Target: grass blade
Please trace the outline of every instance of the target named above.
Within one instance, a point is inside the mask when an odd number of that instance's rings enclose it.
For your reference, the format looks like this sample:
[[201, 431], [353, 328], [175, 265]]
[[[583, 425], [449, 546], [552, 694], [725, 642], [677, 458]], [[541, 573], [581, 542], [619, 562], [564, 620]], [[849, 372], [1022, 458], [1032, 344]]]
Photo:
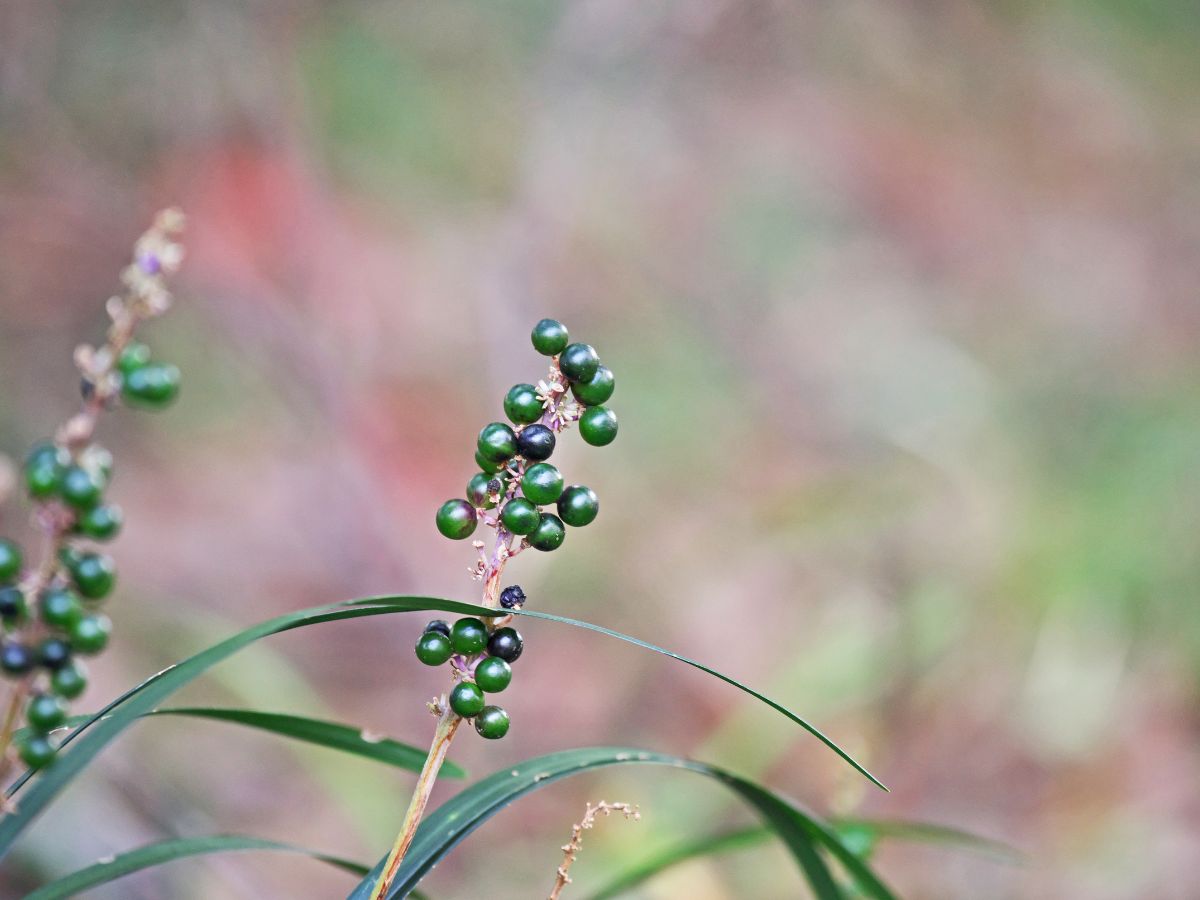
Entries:
[[342, 869], [356, 875], [361, 875], [367, 871], [364, 865], [332, 855], [288, 844], [257, 838], [235, 835], [212, 836], [166, 840], [147, 845], [94, 864], [37, 889], [26, 896], [24, 900], [62, 900], [136, 872], [184, 858], [210, 854], [240, 851], [273, 851], [300, 854]]

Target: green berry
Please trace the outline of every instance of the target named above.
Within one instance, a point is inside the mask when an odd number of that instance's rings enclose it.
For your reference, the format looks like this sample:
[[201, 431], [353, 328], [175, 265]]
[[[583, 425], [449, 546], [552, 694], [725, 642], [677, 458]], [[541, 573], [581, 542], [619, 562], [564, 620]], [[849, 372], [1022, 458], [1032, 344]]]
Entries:
[[420, 636], [416, 646], [416, 656], [423, 664], [431, 666], [439, 666], [446, 662], [453, 654], [453, 649], [449, 637], [439, 631], [427, 631]]
[[42, 769], [53, 761], [55, 754], [55, 749], [45, 736], [30, 734], [17, 742], [18, 752], [23, 762], [31, 769]]
[[524, 427], [518, 436], [518, 451], [522, 457], [531, 462], [541, 461], [547, 459], [552, 455], [556, 442], [554, 432], [546, 426], [539, 423], [535, 423]]
[[612, 442], [615, 438], [618, 430], [617, 417], [611, 410], [603, 406], [593, 406], [585, 410], [581, 416], [579, 422], [580, 433], [586, 443], [595, 446], [603, 446]]
[[486, 458], [477, 450], [475, 454], [475, 460], [480, 469], [486, 474], [496, 474], [504, 468], [504, 461], [493, 461]]
[[487, 473], [480, 472], [473, 476], [468, 483], [466, 490], [466, 498], [471, 505], [478, 509], [490, 509], [496, 505], [491, 498], [488, 488], [493, 476]]
[[129, 404], [150, 408], [161, 408], [172, 402], [178, 393], [181, 377], [180, 370], [174, 365], [158, 363], [148, 363], [125, 374], [122, 380], [122, 396]]
[[542, 416], [544, 411], [542, 401], [538, 396], [534, 385], [522, 383], [512, 386], [505, 397], [503, 403], [505, 413], [514, 424], [528, 424], [538, 421]]
[[71, 646], [76, 652], [86, 655], [93, 655], [102, 651], [108, 643], [112, 626], [108, 617], [101, 615], [88, 615], [79, 619], [69, 630]]
[[562, 476], [557, 468], [552, 464], [541, 462], [531, 466], [526, 470], [521, 482], [521, 490], [525, 498], [535, 505], [554, 503], [562, 493], [564, 484]]
[[610, 369], [603, 365], [599, 365], [594, 375], [588, 381], [577, 381], [572, 384], [572, 392], [578, 401], [588, 406], [592, 406], [605, 403], [613, 394], [615, 385], [614, 377]]
[[527, 537], [529, 544], [540, 551], [551, 551], [561, 546], [565, 537], [565, 528], [562, 521], [555, 515], [546, 513], [541, 515], [538, 525]]
[[450, 706], [456, 713], [464, 718], [472, 718], [483, 710], [485, 703], [483, 692], [477, 685], [471, 682], [460, 682], [452, 690], [450, 694]]
[[568, 330], [561, 322], [550, 318], [543, 318], [533, 328], [531, 334], [531, 340], [536, 352], [546, 356], [553, 356], [560, 353], [567, 345], [569, 338]]
[[139, 342], [130, 342], [118, 359], [117, 367], [121, 374], [126, 376], [148, 364], [151, 358], [151, 353], [149, 347]]
[[59, 488], [64, 502], [78, 510], [86, 510], [96, 505], [101, 499], [105, 485], [102, 479], [95, 473], [79, 465], [70, 465], [63, 474]]
[[486, 645], [488, 634], [486, 627], [480, 619], [472, 617], [468, 617], [457, 620], [451, 630], [450, 638], [454, 652], [466, 656], [472, 656], [480, 652]]
[[484, 691], [488, 693], [497, 693], [502, 691], [510, 684], [512, 677], [512, 670], [508, 662], [498, 657], [490, 656], [481, 661], [476, 667], [474, 675], [476, 684]]
[[572, 382], [588, 382], [595, 376], [600, 364], [599, 358], [594, 348], [590, 345], [582, 343], [573, 343], [563, 350], [559, 359], [559, 367], [563, 374]]
[[68, 664], [52, 672], [50, 681], [51, 689], [54, 693], [67, 699], [75, 699], [83, 693], [87, 686], [87, 671], [82, 661], [74, 660]]
[[503, 708], [494, 705], [484, 707], [475, 718], [475, 729], [481, 737], [492, 740], [503, 738], [508, 732], [510, 723], [509, 716]]
[[541, 514], [537, 507], [527, 499], [521, 498], [513, 498], [506, 503], [501, 514], [501, 522], [506, 529], [514, 534], [527, 535], [538, 526]]
[[523, 651], [523, 640], [520, 634], [514, 627], [503, 627], [493, 632], [488, 641], [487, 649], [490, 656], [499, 658], [511, 664], [517, 660]]
[[39, 605], [41, 619], [48, 626], [63, 630], [69, 630], [84, 613], [78, 595], [66, 588], [51, 588], [42, 593]]
[[558, 515], [566, 524], [575, 527], [582, 527], [591, 523], [597, 516], [599, 507], [598, 498], [594, 491], [584, 485], [573, 485], [567, 487], [563, 492], [557, 503]]
[[0, 539], [0, 582], [11, 582], [19, 575], [23, 560], [21, 549], [17, 543], [8, 539]]
[[68, 710], [65, 702], [58, 697], [50, 694], [37, 694], [30, 699], [26, 712], [26, 719], [31, 728], [40, 733], [47, 733], [60, 726], [65, 722]]
[[10, 585], [0, 588], [0, 618], [6, 625], [13, 626], [18, 625], [24, 621], [28, 612], [26, 599], [24, 593], [19, 587]]
[[70, 455], [65, 449], [51, 443], [42, 443], [35, 446], [27, 458], [25, 465], [25, 479], [28, 492], [35, 499], [46, 499], [58, 491], [64, 470], [70, 463]]
[[445, 502], [438, 510], [436, 516], [436, 524], [439, 531], [445, 537], [456, 540], [466, 539], [474, 532], [477, 522], [477, 515], [474, 507], [467, 500], [459, 499], [453, 499]]
[[97, 553], [86, 552], [77, 554], [67, 564], [77, 591], [86, 599], [101, 599], [110, 593], [115, 583], [116, 576], [115, 563], [110, 555]]
[[123, 513], [122, 508], [114, 504], [100, 504], [79, 514], [76, 524], [78, 531], [87, 536], [96, 540], [109, 540], [118, 534], [123, 524]]
[[517, 454], [517, 438], [512, 428], [505, 424], [493, 422], [485, 426], [479, 433], [477, 448], [480, 455], [494, 462], [504, 462]]

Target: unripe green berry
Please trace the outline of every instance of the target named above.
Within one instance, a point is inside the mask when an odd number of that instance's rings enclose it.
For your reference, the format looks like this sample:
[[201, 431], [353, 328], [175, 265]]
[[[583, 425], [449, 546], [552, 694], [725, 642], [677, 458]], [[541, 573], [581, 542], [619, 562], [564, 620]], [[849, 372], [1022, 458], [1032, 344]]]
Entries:
[[480, 619], [472, 617], [468, 617], [457, 620], [452, 628], [450, 637], [454, 652], [466, 656], [472, 656], [483, 650], [486, 645], [488, 634], [486, 627]]
[[494, 478], [503, 490], [503, 480], [491, 474], [481, 472], [473, 476], [468, 483], [466, 491], [467, 500], [472, 506], [478, 509], [492, 509], [497, 504], [491, 498], [492, 492], [488, 489]]
[[469, 537], [475, 530], [477, 523], [477, 515], [474, 507], [467, 500], [459, 499], [453, 499], [445, 502], [438, 510], [436, 516], [436, 526], [441, 534], [449, 539], [460, 540]]
[[181, 377], [180, 370], [174, 365], [158, 363], [149, 363], [131, 371], [122, 378], [122, 398], [132, 405], [155, 409], [164, 407], [173, 401], [178, 393]]
[[106, 554], [86, 552], [69, 557], [70, 561], [66, 563], [76, 589], [84, 598], [98, 600], [108, 595], [114, 586], [116, 577], [115, 563], [111, 557]]
[[521, 491], [525, 498], [535, 505], [542, 505], [556, 502], [563, 491], [563, 477], [557, 468], [552, 464], [541, 462], [530, 466], [525, 472], [521, 482]]
[[477, 685], [471, 682], [459, 682], [450, 692], [450, 704], [453, 711], [464, 718], [472, 718], [483, 710], [485, 703], [483, 692]]
[[111, 621], [107, 616], [99, 615], [88, 615], [79, 619], [69, 630], [71, 646], [76, 652], [86, 655], [93, 655], [102, 651], [108, 643], [112, 628]]
[[501, 514], [501, 520], [503, 527], [514, 534], [521, 535], [526, 535], [533, 531], [538, 525], [541, 513], [535, 505], [526, 499], [517, 497], [510, 500], [505, 504]]
[[50, 627], [63, 630], [69, 630], [84, 613], [78, 595], [66, 588], [50, 588], [42, 593], [39, 604], [40, 615], [43, 622]]
[[149, 363], [151, 358], [151, 352], [148, 346], [139, 342], [131, 342], [125, 348], [118, 359], [117, 367], [122, 375], [128, 375], [134, 371], [143, 367]]
[[17, 741], [18, 752], [23, 762], [31, 769], [40, 769], [50, 764], [55, 756], [55, 749], [45, 736], [30, 734]]
[[553, 356], [561, 352], [567, 345], [569, 338], [568, 330], [561, 322], [550, 318], [543, 318], [533, 328], [531, 334], [531, 340], [536, 352], [546, 356]]
[[21, 550], [18, 544], [8, 539], [0, 539], [0, 582], [10, 582], [16, 579], [20, 572], [23, 559]]
[[546, 513], [542, 514], [537, 526], [527, 537], [529, 544], [536, 549], [543, 551], [551, 551], [560, 547], [565, 538], [565, 528], [562, 521], [553, 514]]
[[113, 504], [101, 504], [80, 513], [76, 522], [76, 527], [79, 532], [95, 540], [109, 540], [118, 534], [123, 524], [123, 512], [120, 506]]
[[505, 424], [493, 422], [487, 425], [480, 431], [477, 446], [479, 454], [485, 458], [497, 462], [504, 462], [517, 454], [517, 440], [516, 435], [512, 428]]
[[64, 502], [78, 510], [86, 510], [96, 505], [101, 499], [105, 485], [102, 479], [95, 473], [79, 465], [72, 465], [64, 471], [59, 489]]
[[23, 591], [17, 586], [10, 585], [0, 588], [0, 621], [9, 626], [16, 626], [25, 621], [28, 611], [28, 605]]
[[82, 661], [72, 660], [69, 664], [53, 671], [50, 678], [51, 689], [54, 693], [67, 699], [75, 699], [83, 693], [87, 686], [87, 670]]
[[25, 467], [25, 477], [27, 490], [33, 499], [45, 499], [58, 492], [64, 470], [70, 463], [70, 455], [65, 449], [51, 443], [41, 443], [32, 450], [26, 460]]
[[505, 413], [514, 424], [526, 424], [537, 422], [542, 416], [544, 411], [542, 402], [538, 395], [535, 387], [527, 383], [521, 383], [513, 386], [506, 394], [503, 403]]
[[599, 507], [598, 498], [593, 490], [583, 485], [571, 485], [564, 490], [557, 503], [558, 515], [566, 524], [575, 527], [582, 527], [591, 523], [597, 516]]
[[31, 728], [37, 732], [45, 734], [60, 726], [65, 722], [68, 710], [65, 702], [58, 697], [50, 694], [37, 694], [30, 699], [26, 712], [26, 719]]
[[503, 738], [509, 730], [510, 721], [507, 713], [502, 707], [491, 705], [481, 710], [475, 718], [475, 729], [481, 737], [492, 740]]
[[429, 631], [422, 634], [418, 640], [416, 647], [416, 656], [423, 664], [431, 666], [439, 666], [446, 662], [453, 654], [453, 649], [449, 637], [439, 631]]
[[490, 656], [480, 661], [476, 667], [474, 675], [476, 684], [484, 691], [488, 693], [497, 693], [502, 691], [510, 684], [512, 677], [512, 670], [508, 662], [498, 657]]
[[615, 439], [618, 428], [617, 417], [611, 410], [603, 406], [593, 406], [585, 410], [579, 419], [579, 430], [584, 441], [593, 446], [603, 446], [609, 444]]
[[613, 374], [609, 368], [603, 365], [599, 365], [591, 379], [584, 381], [577, 381], [572, 384], [572, 392], [578, 401], [588, 406], [603, 404], [611, 397], [614, 391], [615, 383]]
[[494, 474], [501, 471], [506, 464], [502, 461], [495, 461], [487, 459], [477, 450], [475, 454], [475, 460], [480, 469], [486, 474]]
[[559, 367], [563, 374], [572, 382], [587, 382], [593, 378], [600, 364], [599, 358], [594, 348], [590, 345], [582, 343], [573, 343], [566, 347], [562, 352], [559, 358]]

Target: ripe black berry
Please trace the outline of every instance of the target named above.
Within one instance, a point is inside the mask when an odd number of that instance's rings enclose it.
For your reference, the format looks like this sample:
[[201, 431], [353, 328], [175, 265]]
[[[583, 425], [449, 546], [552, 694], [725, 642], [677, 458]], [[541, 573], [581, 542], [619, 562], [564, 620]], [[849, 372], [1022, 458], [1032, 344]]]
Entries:
[[424, 633], [435, 632], [439, 632], [449, 637], [451, 630], [449, 624], [444, 620], [431, 620], [424, 628]]
[[0, 669], [6, 674], [12, 676], [21, 676], [31, 671], [35, 663], [35, 657], [31, 648], [26, 644], [15, 642], [6, 642], [0, 649]]
[[67, 641], [57, 638], [48, 638], [41, 643], [38, 649], [38, 662], [46, 668], [53, 671], [62, 668], [71, 660], [72, 650], [71, 646]]
[[520, 585], [513, 585], [503, 589], [500, 594], [499, 601], [501, 606], [506, 609], [516, 609], [521, 607], [525, 602], [527, 598]]
[[531, 424], [522, 429], [517, 438], [519, 454], [527, 460], [534, 461], [541, 461], [549, 458], [553, 452], [556, 440], [554, 433], [550, 428], [540, 424]]
[[496, 630], [490, 637], [487, 647], [489, 655], [513, 663], [520, 657], [523, 651], [523, 640], [520, 634], [515, 628], [505, 627]]
[[23, 619], [27, 610], [27, 606], [23, 592], [16, 586], [8, 586], [0, 589], [0, 618], [6, 623], [13, 624]]

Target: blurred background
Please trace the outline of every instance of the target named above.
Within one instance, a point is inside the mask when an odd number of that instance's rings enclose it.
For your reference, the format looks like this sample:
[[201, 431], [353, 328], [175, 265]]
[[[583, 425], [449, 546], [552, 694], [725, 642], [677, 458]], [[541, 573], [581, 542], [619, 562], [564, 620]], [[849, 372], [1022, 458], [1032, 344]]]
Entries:
[[[532, 621], [508, 706], [514, 730], [496, 745], [464, 735], [451, 755], [478, 776], [562, 748], [612, 742], [693, 755], [760, 778], [825, 813], [911, 818], [959, 826], [1020, 847], [1025, 864], [891, 843], [877, 856], [882, 872], [905, 898], [1193, 898], [1200, 871], [1198, 534], [1200, 438], [1200, 84], [1194, 62], [1200, 15], [1193, 3], [729, 2], [32, 2], [8, 0], [0, 10], [0, 447], [17, 458], [73, 410], [78, 394], [71, 348], [98, 337], [130, 245], [161, 205], [180, 204], [190, 216], [178, 306], [147, 333], [156, 355], [184, 368], [181, 400], [162, 416], [117, 411], [100, 432], [119, 460], [112, 496], [126, 509], [114, 647], [95, 664], [86, 709], [209, 642], [281, 611], [373, 593], [412, 592], [475, 599], [470, 547], [440, 539], [432, 524], [437, 504], [465, 491], [478, 427], [500, 416], [504, 390], [545, 373], [526, 336], [540, 316], [558, 316], [616, 372], [620, 438], [604, 451], [565, 439], [555, 462], [600, 494], [602, 515], [552, 555], [523, 555], [508, 570], [538, 608], [603, 623], [712, 663], [787, 703], [857, 755], [893, 788], [879, 793], [798, 728], [705, 675], [599, 636]], [[165, 836], [242, 831], [372, 860], [392, 841], [413, 777], [216, 723], [154, 720], [128, 731], [30, 833], [0, 874], [3, 897], [112, 853]], [[432, 897], [528, 898], [547, 894], [564, 840], [589, 799], [640, 803], [642, 823], [609, 822], [589, 835], [568, 896], [580, 897], [653, 848], [751, 820], [720, 788], [680, 773], [613, 770], [545, 789], [492, 820], [431, 876]], [[179, 699], [328, 716], [425, 746], [432, 728], [422, 704], [442, 683], [411, 654], [423, 617], [393, 616], [288, 633], [233, 658]], [[94, 893], [103, 898], [341, 897], [350, 879], [307, 860], [249, 854], [174, 864]], [[640, 898], [792, 898], [801, 894], [793, 862], [776, 845], [680, 868], [637, 893]], [[9, 500], [0, 527], [25, 536], [27, 509]]]

